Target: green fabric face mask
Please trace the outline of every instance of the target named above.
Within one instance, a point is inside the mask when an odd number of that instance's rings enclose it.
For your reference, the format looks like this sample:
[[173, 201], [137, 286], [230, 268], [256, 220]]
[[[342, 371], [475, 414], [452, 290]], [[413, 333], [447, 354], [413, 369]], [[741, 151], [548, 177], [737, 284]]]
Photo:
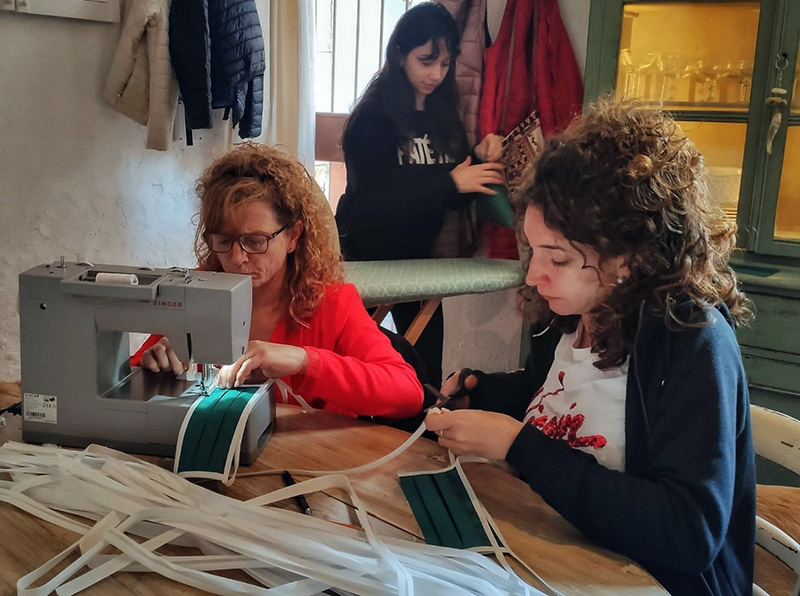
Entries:
[[452, 468], [439, 472], [401, 475], [399, 479], [401, 487], [428, 544], [462, 549], [491, 545], [478, 515], [467, 491], [456, 469]]
[[226, 471], [226, 464], [234, 435], [240, 419], [246, 406], [260, 388], [258, 386], [232, 389], [216, 388], [195, 406], [185, 430], [180, 450], [177, 472], [198, 471], [212, 472], [225, 475]]

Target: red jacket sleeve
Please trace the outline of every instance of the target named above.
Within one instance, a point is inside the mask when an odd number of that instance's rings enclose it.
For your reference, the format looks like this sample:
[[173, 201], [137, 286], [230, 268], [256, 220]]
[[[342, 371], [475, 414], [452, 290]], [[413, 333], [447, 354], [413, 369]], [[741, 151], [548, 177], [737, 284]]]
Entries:
[[309, 362], [305, 374], [292, 383], [295, 391], [307, 399], [324, 399], [331, 407], [325, 408], [348, 414], [402, 418], [413, 416], [420, 412], [423, 400], [423, 390], [412, 367], [393, 349], [389, 340], [378, 328], [365, 309], [355, 287], [349, 283], [328, 291], [333, 295], [326, 296], [327, 303], [312, 323], [333, 327], [329, 331], [337, 334], [334, 350], [304, 345], [309, 355]]

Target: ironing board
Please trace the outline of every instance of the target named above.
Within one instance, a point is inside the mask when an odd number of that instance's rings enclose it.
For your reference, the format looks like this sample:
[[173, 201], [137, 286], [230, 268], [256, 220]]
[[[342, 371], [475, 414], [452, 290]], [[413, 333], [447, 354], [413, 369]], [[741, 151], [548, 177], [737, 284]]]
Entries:
[[422, 301], [423, 305], [404, 336], [411, 344], [415, 343], [443, 298], [462, 295], [493, 292], [520, 286], [525, 278], [520, 262], [513, 260], [455, 258], [451, 259], [429, 259], [386, 261], [353, 261], [344, 263], [347, 281], [356, 286], [366, 307], [377, 307], [371, 318], [381, 322], [395, 303]]

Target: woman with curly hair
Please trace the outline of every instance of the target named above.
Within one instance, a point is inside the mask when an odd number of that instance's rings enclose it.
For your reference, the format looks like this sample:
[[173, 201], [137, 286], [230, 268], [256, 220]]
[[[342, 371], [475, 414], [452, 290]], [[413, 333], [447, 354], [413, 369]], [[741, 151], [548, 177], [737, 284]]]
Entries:
[[524, 236], [531, 251], [526, 282], [531, 295], [527, 304], [547, 330], [532, 335], [530, 356], [523, 371], [489, 374], [465, 369], [444, 384], [441, 392], [450, 396], [462, 380], [466, 395], [455, 403], [471, 408], [426, 415], [427, 428], [440, 434], [439, 442], [455, 452], [507, 460], [543, 499], [590, 538], [641, 563], [671, 594], [751, 594], [755, 528], [755, 474], [746, 379], [734, 329], [750, 315], [749, 301], [739, 290], [729, 262], [736, 228], [709, 199], [702, 156], [666, 113], [635, 106], [602, 104], [579, 117], [564, 133], [548, 140], [535, 167], [535, 178], [525, 195]]
[[[351, 416], [362, 415], [406, 419], [421, 410], [423, 392], [413, 368], [405, 362], [367, 314], [354, 285], [343, 283], [343, 274], [333, 218], [310, 175], [300, 163], [284, 153], [267, 146], [245, 143], [214, 162], [198, 180], [197, 193], [201, 202], [195, 249], [200, 269], [249, 275], [253, 286], [250, 340], [246, 353], [234, 364], [222, 368], [216, 380], [222, 386], [240, 385], [252, 374], [284, 379], [293, 390], [313, 406]], [[154, 372], [170, 370], [179, 375], [188, 366], [178, 360], [167, 339], [152, 336], [132, 359], [134, 365], [141, 355], [141, 366]]]

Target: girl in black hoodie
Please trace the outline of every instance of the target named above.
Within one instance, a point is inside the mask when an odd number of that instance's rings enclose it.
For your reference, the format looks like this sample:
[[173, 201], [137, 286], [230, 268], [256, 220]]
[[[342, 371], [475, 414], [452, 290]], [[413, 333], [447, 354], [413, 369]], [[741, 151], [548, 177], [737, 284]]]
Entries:
[[[347, 260], [387, 260], [429, 258], [435, 256], [463, 256], [457, 247], [446, 254], [434, 255], [434, 245], [446, 221], [456, 227], [476, 193], [495, 194], [489, 185], [503, 183], [499, 161], [502, 152], [501, 139], [496, 135], [489, 135], [470, 152], [464, 129], [457, 112], [458, 96], [456, 87], [454, 62], [458, 54], [458, 32], [455, 22], [443, 6], [429, 2], [413, 7], [401, 17], [388, 42], [384, 66], [376, 75], [357, 104], [346, 124], [342, 143], [347, 172], [347, 185], [337, 207], [336, 219], [343, 253]], [[442, 316], [440, 307], [416, 345], [428, 367], [428, 378], [437, 383], [441, 378]], [[397, 305], [392, 312], [400, 332], [404, 332], [419, 309], [419, 304]]]

